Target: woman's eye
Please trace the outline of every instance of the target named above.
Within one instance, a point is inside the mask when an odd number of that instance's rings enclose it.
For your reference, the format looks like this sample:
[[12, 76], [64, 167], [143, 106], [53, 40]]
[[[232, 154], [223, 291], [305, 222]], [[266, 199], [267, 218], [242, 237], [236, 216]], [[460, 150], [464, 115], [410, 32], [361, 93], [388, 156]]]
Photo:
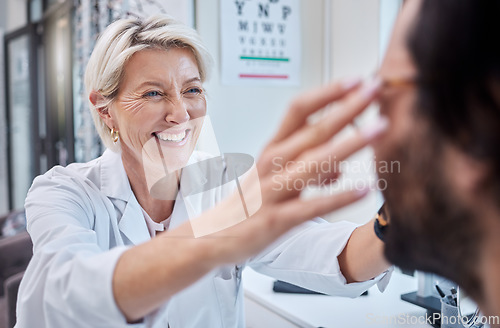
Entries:
[[146, 97], [157, 97], [161, 95], [159, 91], [150, 91], [146, 93], [143, 95]]
[[187, 93], [194, 94], [198, 94], [202, 93], [202, 90], [199, 88], [192, 88], [188, 90], [187, 89]]

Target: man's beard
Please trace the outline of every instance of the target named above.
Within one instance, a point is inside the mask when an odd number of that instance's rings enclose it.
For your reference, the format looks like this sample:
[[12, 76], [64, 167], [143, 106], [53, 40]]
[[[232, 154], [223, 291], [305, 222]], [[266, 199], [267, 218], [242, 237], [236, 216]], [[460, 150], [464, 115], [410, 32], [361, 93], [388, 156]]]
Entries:
[[399, 160], [401, 172], [380, 174], [380, 178], [387, 180], [388, 187], [384, 194], [390, 213], [390, 224], [386, 237], [385, 255], [389, 261], [404, 269], [432, 272], [456, 282], [470, 294], [477, 301], [483, 298], [482, 286], [477, 272], [479, 257], [480, 236], [478, 223], [468, 208], [460, 202], [447, 178], [446, 165], [443, 153], [443, 136], [437, 135], [428, 129], [417, 129], [417, 133], [408, 137], [386, 153], [378, 157], [387, 160]]

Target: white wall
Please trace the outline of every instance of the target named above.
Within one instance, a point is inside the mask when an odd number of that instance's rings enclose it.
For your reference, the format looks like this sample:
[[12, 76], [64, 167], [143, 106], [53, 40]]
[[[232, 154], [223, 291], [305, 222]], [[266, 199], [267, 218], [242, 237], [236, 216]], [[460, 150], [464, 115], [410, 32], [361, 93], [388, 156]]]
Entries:
[[383, 57], [387, 48], [390, 38], [392, 34], [392, 29], [402, 5], [403, 0], [380, 0], [380, 46], [379, 53], [381, 57]]
[[378, 52], [379, 46], [379, 0], [331, 0], [333, 4], [331, 15], [333, 24], [332, 29], [333, 42], [332, 49], [332, 77], [337, 78], [344, 76], [354, 76], [358, 75], [365, 76], [374, 72], [378, 64], [379, 60]]
[[216, 61], [211, 80], [205, 85], [208, 93], [208, 111], [222, 152], [244, 152], [255, 156], [276, 129], [291, 99], [302, 91], [321, 84], [323, 77], [323, 69], [322, 65], [323, 55], [323, 0], [314, 0], [314, 6], [308, 1], [301, 1], [302, 21], [302, 82], [300, 87], [234, 87], [222, 86], [220, 82], [220, 47], [219, 14], [219, 0], [198, 0], [196, 9], [197, 19], [197, 29]]
[[[331, 27], [332, 42], [331, 49], [331, 76], [336, 79], [348, 76], [360, 76], [366, 78], [375, 73], [379, 63], [380, 19], [380, 0], [330, 0], [332, 4], [330, 13], [332, 22]], [[381, 199], [374, 191], [362, 200], [326, 216], [329, 221], [348, 220], [359, 223], [363, 223], [371, 219], [378, 208]], [[343, 172], [341, 183], [345, 183], [345, 189], [355, 188], [362, 185], [367, 181], [376, 181], [375, 172], [363, 168], [359, 170], [354, 169], [349, 172]], [[373, 159], [373, 151], [369, 147], [359, 152], [349, 159], [354, 163], [370, 163]], [[356, 121], [361, 126], [368, 123], [374, 119], [378, 112], [377, 108], [372, 107], [361, 117]], [[354, 131], [351, 127], [343, 132], [342, 137], [348, 135]]]
[[[393, 25], [401, 5], [402, 0], [332, 0], [331, 10], [332, 28], [332, 52], [331, 74], [333, 78], [339, 78], [345, 76], [358, 76], [369, 77], [376, 73], [385, 52], [391, 33]], [[383, 202], [382, 194], [378, 192], [372, 192], [362, 200], [325, 217], [330, 221], [348, 220], [360, 223], [364, 223], [371, 219]], [[364, 181], [379, 181], [373, 166], [368, 169], [354, 170], [344, 173], [343, 178], [352, 183]], [[351, 161], [363, 164], [374, 160], [374, 154], [372, 148], [367, 148], [350, 157]], [[378, 114], [377, 106], [372, 106], [356, 122], [359, 127], [372, 123]], [[347, 129], [346, 134], [352, 133], [353, 129]], [[382, 180], [380, 187], [385, 186]]]

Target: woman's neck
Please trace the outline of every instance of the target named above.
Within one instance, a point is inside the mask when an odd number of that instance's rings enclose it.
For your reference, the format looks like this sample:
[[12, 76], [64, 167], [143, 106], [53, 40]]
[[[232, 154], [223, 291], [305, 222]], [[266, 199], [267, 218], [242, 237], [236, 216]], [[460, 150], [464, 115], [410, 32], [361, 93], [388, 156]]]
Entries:
[[[158, 186], [161, 190], [161, 194], [171, 196], [165, 197], [155, 197], [152, 193], [153, 186], [148, 185], [146, 177], [147, 172], [145, 172], [143, 164], [134, 157], [126, 152], [122, 152], [122, 157], [123, 165], [133, 192], [140, 205], [148, 214], [152, 220], [159, 223], [165, 220], [171, 215], [175, 201], [176, 196], [178, 191], [180, 172], [174, 172], [170, 174], [166, 174], [154, 187], [158, 190]], [[156, 189], [155, 193], [159, 193]]]

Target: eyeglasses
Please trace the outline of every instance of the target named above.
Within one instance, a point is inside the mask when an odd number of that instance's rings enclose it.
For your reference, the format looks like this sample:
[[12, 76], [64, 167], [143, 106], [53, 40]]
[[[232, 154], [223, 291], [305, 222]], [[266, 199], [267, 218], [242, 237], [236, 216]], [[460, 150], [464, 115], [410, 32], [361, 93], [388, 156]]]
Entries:
[[379, 99], [377, 99], [378, 106], [387, 106], [393, 102], [400, 92], [399, 91], [412, 90], [416, 85], [417, 81], [417, 77], [413, 75], [412, 76], [408, 75], [407, 76], [391, 77], [392, 76], [385, 77], [381, 76], [378, 72], [374, 75], [375, 78], [380, 80], [381, 82], [380, 92]]
[[381, 79], [382, 83], [382, 88], [407, 88], [414, 87], [418, 79], [414, 76], [402, 77], [393, 78], [387, 77], [383, 78], [378, 75], [377, 76]]

